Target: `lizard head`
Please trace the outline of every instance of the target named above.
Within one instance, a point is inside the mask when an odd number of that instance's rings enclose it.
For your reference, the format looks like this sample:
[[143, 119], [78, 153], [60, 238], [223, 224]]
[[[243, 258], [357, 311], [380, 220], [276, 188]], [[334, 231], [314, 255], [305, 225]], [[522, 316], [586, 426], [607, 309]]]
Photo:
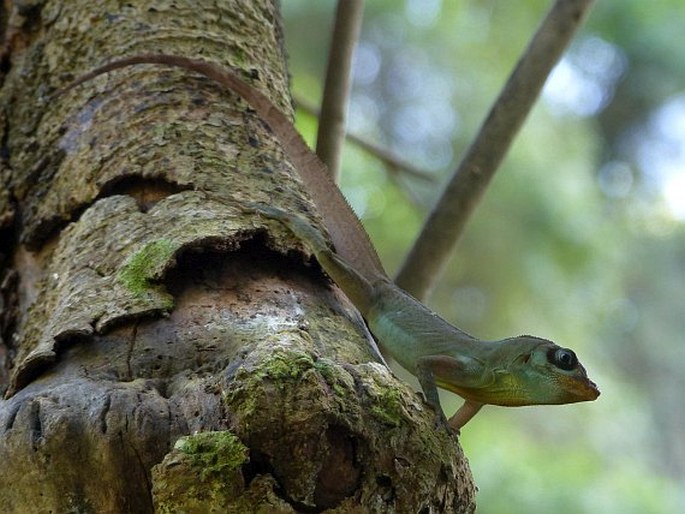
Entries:
[[503, 359], [504, 366], [495, 370], [496, 381], [509, 390], [509, 394], [504, 394], [499, 405], [512, 405], [561, 404], [595, 400], [600, 394], [596, 384], [589, 379], [586, 371], [573, 351], [559, 346], [548, 340], [530, 336], [521, 336], [502, 340], [501, 350], [510, 355], [508, 359]]
[[532, 336], [518, 336], [487, 344], [492, 345], [487, 357], [480, 359], [481, 379], [470, 384], [465, 383], [460, 379], [455, 380], [450, 371], [455, 366], [446, 366], [447, 372], [438, 373], [436, 382], [440, 387], [453, 391], [466, 399], [480, 403], [504, 406], [515, 406], [571, 403], [596, 400], [600, 393], [595, 383], [588, 378], [586, 371], [572, 350], [558, 346], [550, 341]]

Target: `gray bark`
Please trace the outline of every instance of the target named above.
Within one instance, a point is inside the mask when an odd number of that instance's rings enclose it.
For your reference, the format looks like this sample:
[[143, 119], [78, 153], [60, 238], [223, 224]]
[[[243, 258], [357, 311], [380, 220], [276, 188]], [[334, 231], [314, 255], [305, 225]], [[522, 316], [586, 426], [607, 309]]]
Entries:
[[3, 161], [0, 201], [0, 361], [6, 398], [0, 402], [0, 511], [7, 512], [292, 512], [307, 510], [346, 512], [468, 512], [473, 509], [474, 488], [466, 459], [453, 437], [433, 426], [433, 416], [418, 396], [374, 359], [365, 327], [353, 308], [309, 260], [307, 252], [280, 226], [241, 211], [241, 201], [265, 202], [289, 209], [316, 211], [270, 132], [243, 101], [196, 75], [154, 66], [135, 66], [101, 77], [57, 98], [52, 93], [83, 73], [119, 56], [161, 52], [198, 57], [236, 68], [286, 112], [291, 111], [278, 9], [269, 1], [98, 2], [75, 0], [14, 5], [5, 34], [5, 75], [1, 91]]

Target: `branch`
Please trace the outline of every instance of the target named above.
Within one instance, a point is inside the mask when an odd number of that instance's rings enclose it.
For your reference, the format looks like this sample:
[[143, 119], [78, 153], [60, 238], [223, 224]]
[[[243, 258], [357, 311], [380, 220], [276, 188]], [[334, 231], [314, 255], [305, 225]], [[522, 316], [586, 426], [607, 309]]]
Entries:
[[344, 141], [346, 113], [351, 83], [351, 65], [354, 49], [359, 36], [363, 13], [363, 0], [338, 0], [335, 23], [328, 61], [328, 66], [323, 96], [320, 120], [318, 129], [316, 153], [326, 165], [331, 175], [336, 181], [339, 173], [342, 145]]
[[496, 171], [512, 141], [532, 107], [547, 77], [583, 20], [593, 0], [557, 0], [537, 31], [482, 125], [479, 132], [452, 176], [440, 199], [427, 219], [419, 236], [397, 276], [396, 281], [398, 285], [418, 298], [425, 297], [444, 267], [467, 221]]
[[[422, 180], [429, 182], [435, 182], [434, 178], [428, 171], [421, 169], [407, 161], [401, 159], [391, 151], [379, 145], [350, 132], [345, 132], [344, 137], [348, 142], [358, 147], [383, 163], [391, 173], [397, 174], [398, 171]], [[320, 113], [314, 105], [302, 97], [295, 95], [295, 101], [296, 107], [304, 113], [319, 119]]]

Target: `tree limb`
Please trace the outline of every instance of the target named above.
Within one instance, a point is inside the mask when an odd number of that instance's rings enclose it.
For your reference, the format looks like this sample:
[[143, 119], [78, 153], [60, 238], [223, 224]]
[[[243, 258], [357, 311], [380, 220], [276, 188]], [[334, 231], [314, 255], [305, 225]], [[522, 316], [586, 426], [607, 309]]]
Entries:
[[[435, 182], [434, 178], [429, 172], [418, 167], [407, 161], [402, 159], [389, 150], [360, 136], [350, 132], [347, 132], [343, 135], [348, 142], [358, 147], [383, 163], [392, 174], [399, 172], [429, 182]], [[295, 101], [296, 107], [306, 114], [319, 119], [320, 113], [312, 103], [301, 97], [295, 96]]]
[[340, 165], [341, 153], [345, 135], [345, 126], [347, 106], [351, 84], [351, 64], [355, 46], [359, 36], [363, 13], [363, 0], [338, 0], [335, 23], [328, 60], [328, 66], [319, 121], [316, 152], [319, 157], [326, 165], [332, 177], [337, 181]]
[[538, 29], [483, 123], [477, 135], [452, 176], [441, 197], [425, 222], [422, 231], [396, 277], [397, 284], [418, 298], [425, 297], [444, 267], [469, 218], [497, 169], [512, 141], [532, 107], [549, 74], [584, 18], [592, 4], [592, 0], [557, 0]]

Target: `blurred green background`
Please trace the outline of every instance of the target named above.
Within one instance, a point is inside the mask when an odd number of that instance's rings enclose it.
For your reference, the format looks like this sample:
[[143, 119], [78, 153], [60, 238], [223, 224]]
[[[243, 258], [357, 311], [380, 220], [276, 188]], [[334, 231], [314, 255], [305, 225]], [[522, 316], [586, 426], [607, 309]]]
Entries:
[[[685, 25], [685, 4], [682, 0], [597, 2], [586, 24], [547, 83], [542, 96], [462, 238], [445, 276], [431, 298], [431, 306], [458, 326], [484, 339], [529, 333], [545, 337], [576, 350], [603, 394], [595, 403], [512, 409], [486, 407], [464, 430], [461, 438], [479, 488], [480, 513], [685, 513], [685, 308]], [[379, 143], [432, 174], [434, 183], [387, 171], [376, 159], [348, 145], [344, 155], [342, 187], [370, 232], [389, 271], [395, 272], [432, 204], [551, 2], [541, 1], [368, 0], [361, 41], [357, 50], [349, 126], [352, 132]], [[286, 0], [282, 3], [295, 97], [319, 102], [335, 2]], [[300, 112], [297, 125], [310, 141], [314, 138], [315, 120]], [[459, 405], [456, 396], [442, 397], [449, 414]]]

